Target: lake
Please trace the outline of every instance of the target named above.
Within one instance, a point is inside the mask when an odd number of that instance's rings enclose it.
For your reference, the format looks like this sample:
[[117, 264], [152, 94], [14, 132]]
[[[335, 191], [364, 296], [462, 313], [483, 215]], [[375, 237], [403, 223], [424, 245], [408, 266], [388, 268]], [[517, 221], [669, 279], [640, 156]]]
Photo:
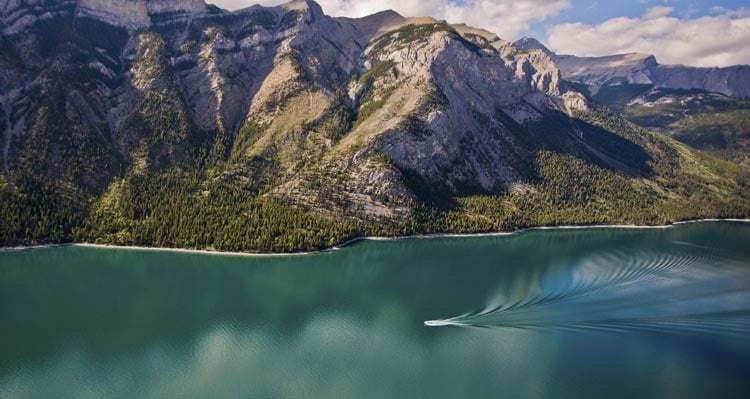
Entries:
[[63, 247], [0, 252], [0, 398], [382, 398], [750, 398], [750, 223], [717, 222], [688, 224], [665, 229], [588, 229], [531, 231], [510, 236], [364, 241], [338, 251], [304, 256], [252, 257], [81, 247]]

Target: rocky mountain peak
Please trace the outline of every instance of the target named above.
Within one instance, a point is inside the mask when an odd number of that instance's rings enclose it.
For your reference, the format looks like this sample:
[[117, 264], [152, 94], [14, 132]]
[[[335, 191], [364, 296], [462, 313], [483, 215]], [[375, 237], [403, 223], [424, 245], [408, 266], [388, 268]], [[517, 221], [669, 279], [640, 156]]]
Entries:
[[512, 44], [521, 50], [540, 50], [547, 54], [555, 54], [550, 50], [546, 46], [536, 39], [528, 37], [523, 37]]
[[316, 13], [320, 15], [324, 15], [322, 9], [320, 5], [314, 1], [310, 0], [293, 0], [289, 2], [278, 5], [288, 10], [309, 11]]
[[392, 10], [387, 10], [360, 18], [347, 18], [343, 17], [339, 19], [349, 22], [353, 25], [360, 31], [370, 37], [383, 32], [393, 27], [399, 26], [403, 24], [406, 18]]
[[648, 54], [646, 58], [645, 58], [643, 62], [646, 67], [652, 67], [658, 65], [658, 64], [657, 60], [655, 56], [651, 54]]

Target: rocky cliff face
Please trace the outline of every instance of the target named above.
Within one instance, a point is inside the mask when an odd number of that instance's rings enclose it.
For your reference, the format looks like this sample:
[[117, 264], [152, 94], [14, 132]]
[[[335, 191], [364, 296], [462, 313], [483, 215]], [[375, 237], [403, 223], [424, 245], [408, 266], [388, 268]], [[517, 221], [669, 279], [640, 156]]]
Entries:
[[658, 87], [676, 89], [697, 89], [720, 93], [737, 98], [750, 98], [750, 65], [741, 65], [719, 68], [704, 68], [679, 65], [659, 65], [654, 55], [637, 53], [597, 57], [580, 57], [572, 55], [556, 55], [535, 39], [525, 38], [514, 43], [517, 47], [528, 50], [533, 49], [543, 51], [551, 57], [559, 68], [565, 79], [572, 81], [594, 86], [613, 85], [626, 83], [635, 84], [650, 84]]
[[124, 27], [130, 29], [146, 28], [156, 21], [163, 23], [162, 18], [177, 19], [188, 19], [205, 14], [207, 10], [206, 4], [202, 0], [77, 0], [77, 16], [86, 16], [95, 18], [112, 25]]
[[[340, 102], [358, 119], [347, 136], [338, 141], [327, 138], [316, 148], [323, 166], [340, 165], [344, 174], [351, 167], [370, 168], [369, 157], [376, 152], [387, 155], [395, 163], [364, 182], [350, 182], [352, 197], [371, 192], [403, 194], [407, 191], [398, 180], [401, 168], [416, 172], [422, 177], [454, 188], [468, 186], [489, 190], [506, 187], [521, 176], [515, 165], [523, 154], [508, 150], [519, 147], [496, 114], [507, 114], [517, 123], [539, 120], [549, 110], [569, 113], [587, 107], [584, 98], [562, 84], [557, 67], [543, 51], [519, 53], [513, 45], [466, 26], [455, 28], [431, 19], [406, 19], [390, 11], [361, 19], [329, 18], [316, 3], [299, 1], [271, 8], [256, 6], [233, 13], [206, 7], [202, 1], [165, 1], [84, 0], [54, 2], [5, 2], [5, 42], [9, 51], [3, 59], [10, 67], [3, 83], [3, 94], [10, 117], [5, 136], [6, 145], [22, 140], [55, 90], [66, 93], [59, 104], [71, 124], [84, 126], [112, 143], [111, 149], [137, 170], [160, 169], [186, 160], [194, 143], [219, 148], [240, 165], [245, 157], [278, 158], [289, 164], [283, 171], [293, 185], [310, 178], [290, 161], [310, 154], [296, 154], [281, 145], [320, 135], [307, 125], [325, 120], [339, 93], [347, 93]], [[380, 179], [380, 175], [392, 176], [396, 180]], [[59, 79], [67, 75], [75, 76], [76, 80]]]
[[156, 23], [162, 24], [168, 21], [175, 22], [201, 16], [207, 13], [209, 9], [203, 0], [54, 0], [2, 0], [0, 4], [0, 8], [3, 18], [3, 33], [7, 35], [18, 34], [38, 21], [48, 20], [66, 16], [94, 18], [108, 24], [132, 30], [147, 28]]
[[[155, 209], [169, 209], [175, 203], [201, 203], [217, 192], [239, 198], [305, 209], [316, 215], [343, 217], [365, 224], [374, 219], [406, 224], [426, 209], [455, 207], [457, 197], [494, 196], [496, 204], [486, 208], [505, 218], [562, 201], [569, 207], [590, 202], [602, 212], [620, 212], [621, 199], [601, 197], [622, 190], [667, 193], [671, 188], [662, 187], [661, 163], [680, 164], [679, 151], [595, 106], [564, 80], [554, 55], [545, 49], [512, 44], [488, 32], [463, 25], [452, 26], [430, 18], [404, 18], [390, 10], [360, 19], [328, 17], [313, 1], [296, 1], [275, 7], [255, 6], [229, 13], [199, 1], [4, 0], [1, 5], [0, 84], [4, 178], [0, 184], [0, 196], [16, 206], [15, 216], [59, 202], [60, 225], [78, 226], [82, 220], [104, 220], [101, 233], [118, 239], [164, 231], [166, 221], [148, 219]], [[466, 225], [497, 228], [505, 223], [452, 208]], [[731, 191], [734, 183], [710, 171], [706, 190]], [[597, 178], [609, 187], [592, 196], [569, 193], [576, 187], [590, 187]], [[0, 236], [35, 236], [36, 227], [23, 228], [25, 221], [9, 217], [22, 232], [1, 230]], [[170, 199], [159, 197], [166, 178], [171, 184]], [[137, 204], [155, 200], [160, 206], [145, 209]], [[231, 214], [205, 221], [197, 209], [201, 227]], [[567, 181], [569, 172], [578, 174], [574, 181]], [[258, 215], [254, 207], [242, 215]], [[176, 217], [176, 211], [160, 217]]]

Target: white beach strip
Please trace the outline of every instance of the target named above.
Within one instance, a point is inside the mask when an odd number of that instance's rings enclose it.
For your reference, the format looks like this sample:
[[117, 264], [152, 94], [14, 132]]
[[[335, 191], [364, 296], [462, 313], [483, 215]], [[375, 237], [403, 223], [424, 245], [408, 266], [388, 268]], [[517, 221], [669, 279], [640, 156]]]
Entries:
[[263, 252], [240, 252], [162, 247], [113, 245], [105, 244], [82, 243], [49, 244], [30, 246], [0, 247], [0, 252], [47, 248], [64, 247], [70, 246], [115, 249], [172, 252], [216, 255], [262, 257], [297, 256], [312, 255], [335, 251], [360, 241], [388, 241], [437, 238], [461, 238], [507, 236], [538, 230], [600, 229], [664, 229], [683, 224], [709, 222], [737, 222], [750, 223], [750, 219], [698, 219], [671, 223], [666, 225], [578, 225], [544, 226], [530, 227], [512, 231], [462, 234], [452, 233], [438, 233], [391, 237], [367, 236], [353, 238], [335, 246], [317, 251], [283, 253]]

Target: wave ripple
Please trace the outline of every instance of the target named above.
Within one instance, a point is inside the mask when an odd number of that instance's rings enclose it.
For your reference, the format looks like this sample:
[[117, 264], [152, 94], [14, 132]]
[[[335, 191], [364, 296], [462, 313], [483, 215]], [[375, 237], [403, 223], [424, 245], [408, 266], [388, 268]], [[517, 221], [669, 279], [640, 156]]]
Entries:
[[494, 328], [539, 329], [609, 332], [664, 332], [688, 334], [720, 334], [746, 338], [750, 332], [750, 280], [746, 264], [723, 256], [722, 251], [682, 242], [674, 242], [666, 248], [636, 251], [625, 249], [615, 249], [579, 257], [564, 265], [548, 266], [520, 272], [502, 282], [483, 310], [443, 319], [425, 321], [426, 327], [466, 326]]

